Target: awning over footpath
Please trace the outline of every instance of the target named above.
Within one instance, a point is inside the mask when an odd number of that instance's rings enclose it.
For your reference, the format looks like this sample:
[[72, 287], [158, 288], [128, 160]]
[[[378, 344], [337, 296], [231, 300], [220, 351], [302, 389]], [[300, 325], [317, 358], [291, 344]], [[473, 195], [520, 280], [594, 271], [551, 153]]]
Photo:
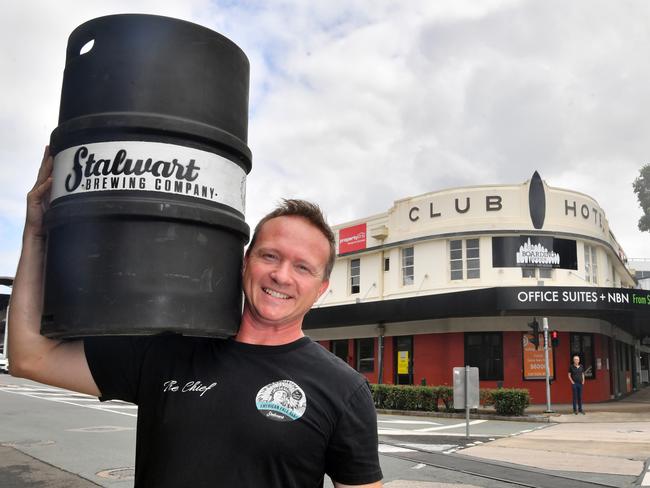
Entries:
[[637, 289], [584, 287], [545, 287], [496, 287], [398, 299], [390, 299], [312, 309], [305, 318], [303, 326], [305, 330], [311, 329], [348, 326], [384, 322], [399, 322], [456, 317], [474, 317], [515, 315], [544, 316], [572, 316], [602, 319], [628, 332], [639, 339], [650, 335], [650, 291]]

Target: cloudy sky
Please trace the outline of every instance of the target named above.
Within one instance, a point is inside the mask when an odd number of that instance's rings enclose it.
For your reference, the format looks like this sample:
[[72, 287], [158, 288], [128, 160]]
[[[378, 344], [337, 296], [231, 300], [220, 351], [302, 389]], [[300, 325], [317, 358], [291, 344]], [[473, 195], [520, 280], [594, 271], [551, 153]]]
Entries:
[[388, 210], [395, 199], [456, 186], [524, 182], [537, 169], [548, 184], [580, 191], [593, 196], [605, 211], [612, 229], [629, 257], [650, 257], [650, 234], [636, 230], [640, 211], [631, 187], [641, 165], [650, 161], [650, 62], [650, 1], [459, 1], [306, 0], [250, 1], [167, 0], [49, 1], [5, 1], [0, 21], [1, 89], [0, 122], [0, 275], [13, 275], [18, 259], [26, 193], [33, 183], [44, 145], [56, 123], [68, 34], [80, 23], [105, 14], [133, 12], [167, 15], [195, 22], [227, 35], [247, 53], [251, 63], [249, 145], [253, 153], [253, 170], [248, 180], [247, 221], [252, 225], [282, 197], [301, 197], [319, 202], [334, 224]]

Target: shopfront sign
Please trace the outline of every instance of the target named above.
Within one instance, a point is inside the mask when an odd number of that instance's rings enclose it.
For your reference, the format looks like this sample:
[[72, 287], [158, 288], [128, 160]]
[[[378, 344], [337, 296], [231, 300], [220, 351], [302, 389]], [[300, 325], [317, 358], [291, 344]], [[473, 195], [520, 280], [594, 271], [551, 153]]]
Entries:
[[631, 310], [646, 310], [650, 313], [650, 291], [638, 289], [588, 287], [504, 287], [497, 290], [498, 298], [498, 305], [499, 309], [526, 310], [616, 310], [622, 311]]
[[575, 240], [563, 239], [546, 236], [506, 236], [504, 237], [492, 237], [493, 267], [555, 268], [572, 269], [577, 271], [577, 248]]
[[339, 230], [339, 254], [343, 254], [355, 251], [366, 249], [367, 243], [367, 234], [366, 223], [357, 225], [341, 229]]
[[[529, 339], [530, 334], [524, 333], [522, 336], [523, 360], [523, 364], [524, 380], [542, 380], [546, 378], [545, 365], [545, 357], [543, 345], [544, 345], [543, 333], [539, 333], [539, 343], [540, 347], [537, 350], [534, 345]], [[550, 378], [555, 379], [554, 372], [554, 357], [553, 350], [549, 342], [549, 374]]]

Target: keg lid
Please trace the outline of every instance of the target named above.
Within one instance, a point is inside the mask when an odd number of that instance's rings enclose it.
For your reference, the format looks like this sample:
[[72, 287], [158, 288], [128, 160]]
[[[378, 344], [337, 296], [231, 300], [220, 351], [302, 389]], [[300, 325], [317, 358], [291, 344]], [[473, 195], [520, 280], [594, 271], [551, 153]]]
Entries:
[[250, 151], [247, 146], [249, 71], [249, 62], [245, 54], [235, 43], [218, 33], [197, 24], [167, 17], [138, 14], [121, 14], [96, 18], [77, 27], [69, 37], [57, 132], [94, 129], [144, 131], [163, 131], [173, 134], [194, 134], [197, 138], [232, 148], [250, 162]]

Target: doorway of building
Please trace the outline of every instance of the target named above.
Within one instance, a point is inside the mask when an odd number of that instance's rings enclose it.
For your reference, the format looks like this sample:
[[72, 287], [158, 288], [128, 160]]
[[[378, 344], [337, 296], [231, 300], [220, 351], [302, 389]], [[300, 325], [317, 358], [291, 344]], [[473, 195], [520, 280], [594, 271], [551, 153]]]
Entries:
[[331, 340], [331, 352], [344, 361], [344, 362], [349, 363], [349, 342], [346, 338], [342, 340]]
[[395, 384], [413, 385], [413, 336], [398, 336], [394, 338], [394, 349], [395, 353], [394, 358]]

